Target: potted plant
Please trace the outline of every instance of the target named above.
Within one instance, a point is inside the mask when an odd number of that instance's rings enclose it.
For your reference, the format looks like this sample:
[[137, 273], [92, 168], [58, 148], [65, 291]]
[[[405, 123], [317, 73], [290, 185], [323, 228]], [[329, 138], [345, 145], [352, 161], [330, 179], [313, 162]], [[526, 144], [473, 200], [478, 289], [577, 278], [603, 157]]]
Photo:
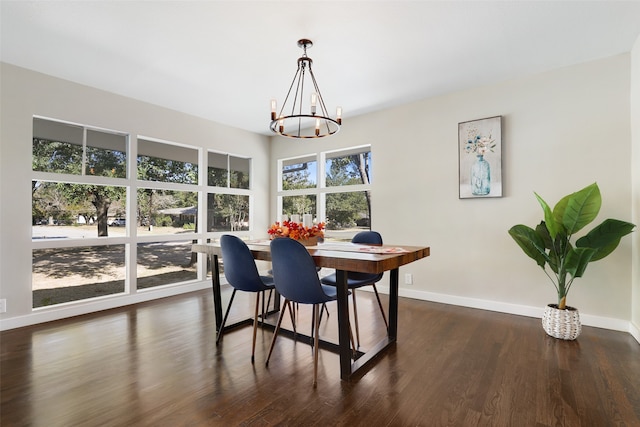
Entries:
[[623, 236], [631, 233], [635, 225], [621, 220], [607, 219], [571, 244], [574, 235], [595, 219], [601, 207], [601, 195], [598, 185], [594, 183], [581, 190], [563, 197], [552, 210], [549, 206], [538, 194], [534, 193], [544, 212], [544, 220], [534, 229], [524, 225], [515, 225], [509, 230], [509, 234], [529, 257], [535, 260], [556, 287], [559, 303], [547, 305], [542, 321], [544, 329], [549, 335], [563, 339], [575, 339], [581, 333], [581, 328], [578, 310], [565, 304], [567, 295], [575, 279], [583, 276], [589, 263], [602, 259], [614, 251]]

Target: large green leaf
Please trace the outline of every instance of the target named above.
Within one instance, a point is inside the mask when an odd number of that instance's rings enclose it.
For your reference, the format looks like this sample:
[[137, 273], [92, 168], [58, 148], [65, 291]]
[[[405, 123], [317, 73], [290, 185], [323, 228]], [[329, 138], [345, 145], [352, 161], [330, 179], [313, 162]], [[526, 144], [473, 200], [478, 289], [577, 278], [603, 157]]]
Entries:
[[591, 261], [596, 261], [609, 255], [618, 245], [622, 237], [632, 232], [635, 225], [628, 222], [612, 219], [607, 219], [593, 229], [586, 235], [576, 241], [576, 247], [593, 248], [596, 252]]
[[596, 250], [591, 248], [583, 248], [572, 248], [568, 251], [567, 256], [565, 262], [565, 267], [566, 271], [574, 277], [582, 277], [585, 271], [587, 266], [596, 252]]
[[547, 226], [546, 225], [545, 221], [541, 221], [536, 227], [535, 230], [538, 235], [542, 240], [546, 249], [553, 249], [553, 238], [551, 238], [551, 236]]
[[535, 260], [538, 265], [543, 268], [548, 259], [545, 249], [545, 245], [543, 240], [536, 232], [536, 231], [529, 227], [524, 225], [516, 225], [509, 230], [509, 234], [529, 257]]
[[551, 269], [556, 273], [558, 273], [558, 267], [560, 264], [560, 258], [558, 254], [563, 252], [558, 251], [560, 244], [559, 242], [566, 238], [563, 232], [558, 234], [555, 239], [551, 238], [550, 231], [543, 220], [541, 223], [537, 225], [535, 231], [542, 240], [545, 248], [549, 250], [548, 254], [545, 252], [546, 257], [545, 258]]
[[547, 228], [552, 239], [556, 239], [555, 238], [558, 232], [558, 222], [554, 218], [552, 210], [549, 206], [538, 194], [534, 192], [535, 196], [542, 208], [544, 213], [544, 222]]
[[601, 195], [596, 182], [581, 190], [563, 198], [554, 208], [553, 216], [556, 220], [560, 220], [568, 235], [573, 235], [595, 219], [601, 207]]
[[559, 270], [564, 263], [564, 260], [566, 256], [566, 252], [571, 249], [571, 245], [568, 239], [563, 227], [560, 227], [556, 236], [553, 240], [544, 221], [542, 221], [536, 228], [536, 232], [542, 239], [545, 245], [545, 248], [549, 250], [548, 254], [547, 261], [553, 272], [560, 274]]

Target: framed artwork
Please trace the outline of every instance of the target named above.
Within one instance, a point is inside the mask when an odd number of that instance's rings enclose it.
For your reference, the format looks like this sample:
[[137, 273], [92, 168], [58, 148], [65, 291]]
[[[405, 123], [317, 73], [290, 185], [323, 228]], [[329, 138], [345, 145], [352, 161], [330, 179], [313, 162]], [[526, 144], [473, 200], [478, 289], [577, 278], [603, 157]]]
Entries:
[[475, 198], [502, 197], [502, 138], [501, 134], [502, 116], [488, 118], [458, 123], [459, 173], [459, 198]]

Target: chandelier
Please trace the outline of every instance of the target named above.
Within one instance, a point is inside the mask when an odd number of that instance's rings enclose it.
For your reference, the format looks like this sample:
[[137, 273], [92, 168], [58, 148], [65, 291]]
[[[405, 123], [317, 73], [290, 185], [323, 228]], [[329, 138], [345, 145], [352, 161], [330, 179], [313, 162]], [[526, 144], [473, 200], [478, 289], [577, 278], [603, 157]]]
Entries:
[[336, 119], [330, 118], [324, 101], [312, 70], [312, 59], [307, 56], [307, 49], [313, 46], [312, 40], [302, 39], [296, 44], [303, 49], [304, 53], [297, 61], [297, 70], [280, 111], [276, 114], [277, 104], [275, 99], [271, 99], [271, 119], [270, 128], [274, 133], [291, 138], [319, 138], [332, 135], [339, 131], [342, 123], [342, 107], [337, 107]]

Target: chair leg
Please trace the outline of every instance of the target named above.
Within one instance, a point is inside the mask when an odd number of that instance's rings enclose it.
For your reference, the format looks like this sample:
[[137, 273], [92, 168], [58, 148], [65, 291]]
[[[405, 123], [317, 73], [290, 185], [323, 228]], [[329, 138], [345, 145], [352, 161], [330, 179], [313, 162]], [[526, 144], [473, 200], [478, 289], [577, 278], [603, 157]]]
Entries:
[[294, 335], [297, 334], [296, 327], [296, 320], [294, 312], [293, 304], [291, 303], [287, 300], [285, 300], [285, 302], [282, 308], [281, 307], [281, 312], [284, 311], [284, 305], [288, 306], [288, 308], [292, 324]]
[[[253, 328], [253, 340], [252, 344], [251, 363], [254, 364], [255, 358], [255, 350], [257, 334], [258, 317], [258, 313], [260, 300], [260, 294], [263, 292], [256, 292], [256, 298], [254, 315]], [[263, 300], [263, 305], [264, 303], [264, 297]]]
[[236, 289], [234, 288], [233, 292], [228, 305], [223, 321], [217, 334], [216, 341], [216, 345], [218, 345], [220, 340], [222, 337], [224, 329], [233, 301], [236, 293]]
[[373, 284], [372, 284], [374, 291], [380, 310], [382, 316], [387, 329], [388, 331], [388, 323], [387, 318], [384, 311], [383, 306], [380, 299], [375, 283]]
[[284, 315], [286, 306], [289, 306], [290, 304], [289, 300], [285, 299], [284, 304], [280, 311], [277, 323], [274, 332], [268, 355], [266, 361], [266, 366], [268, 366], [270, 358], [271, 355], [274, 347], [278, 332], [282, 322]]
[[[273, 289], [270, 289], [269, 291], [269, 295], [266, 304], [266, 313], [268, 313], [269, 309], [269, 305], [270, 305], [273, 293]], [[265, 318], [266, 317], [264, 312], [263, 315], [263, 322]], [[263, 303], [264, 301], [264, 295], [263, 297]]]
[[[312, 355], [314, 350], [313, 340], [315, 335], [316, 329], [316, 317], [317, 311], [316, 313], [315, 305], [313, 305], [312, 308], [311, 330], [311, 332], [310, 336], [312, 340], [311, 345]], [[319, 326], [319, 321], [318, 323], [318, 328]]]
[[313, 377], [313, 386], [316, 387], [317, 385], [318, 356], [319, 348], [319, 335], [318, 331], [319, 325], [319, 305], [314, 303], [313, 308], [314, 326], [315, 334], [313, 335], [314, 339], [314, 345], [313, 343], [314, 351], [314, 356]]
[[326, 312], [327, 318], [330, 316], [329, 311], [327, 307], [326, 303], [323, 303], [321, 308], [320, 311], [320, 315], [322, 319], [323, 312]]
[[360, 347], [359, 334], [359, 327], [357, 310], [356, 297], [356, 293], [354, 288], [352, 291], [353, 310], [354, 314], [354, 318], [356, 335], [356, 340], [358, 348]]
[[320, 325], [322, 320], [323, 314], [325, 311], [327, 314], [327, 318], [329, 317], [329, 313], [328, 309], [326, 305], [326, 303], [323, 303], [321, 308], [320, 311], [320, 318], [319, 323]]
[[[355, 358], [355, 357], [357, 350], [355, 343], [351, 326], [351, 323], [349, 323], [349, 334], [352, 350], [353, 357]], [[321, 324], [323, 313], [325, 310], [327, 313], [327, 317], [329, 317], [329, 312], [325, 302], [323, 303], [319, 311], [320, 312], [319, 316], [318, 325], [318, 329]], [[312, 338], [313, 336], [313, 327], [312, 329]], [[313, 326], [313, 322], [312, 320], [312, 324]]]
[[264, 320], [265, 318], [266, 306], [265, 308], [266, 299], [264, 293], [266, 293], [266, 291], [258, 292], [259, 293], [263, 293], [262, 303], [261, 308], [260, 319]]

